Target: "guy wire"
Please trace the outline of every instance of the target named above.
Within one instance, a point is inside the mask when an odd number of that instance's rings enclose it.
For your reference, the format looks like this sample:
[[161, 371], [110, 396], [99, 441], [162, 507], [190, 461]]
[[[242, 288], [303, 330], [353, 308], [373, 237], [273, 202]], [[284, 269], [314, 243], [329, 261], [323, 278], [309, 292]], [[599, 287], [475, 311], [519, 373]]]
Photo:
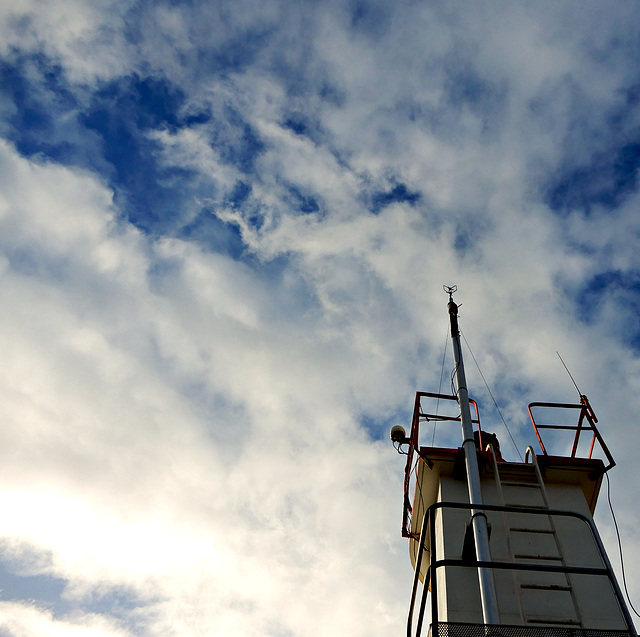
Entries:
[[[440, 380], [439, 384], [438, 393], [439, 395], [441, 392], [442, 384], [444, 372], [445, 363], [449, 333], [449, 326], [447, 323], [447, 332], [445, 336], [445, 341], [443, 355], [442, 360]], [[437, 417], [434, 421], [434, 425], [431, 446], [434, 447], [435, 438], [437, 423]], [[440, 414], [439, 413], [439, 397], [436, 403], [436, 415]]]
[[518, 448], [498, 405], [481, 369], [472, 351], [462, 330], [460, 332], [480, 374], [487, 390], [492, 398], [494, 405], [500, 416], [502, 421], [517, 452], [519, 456], [521, 461], [524, 462], [524, 460]]

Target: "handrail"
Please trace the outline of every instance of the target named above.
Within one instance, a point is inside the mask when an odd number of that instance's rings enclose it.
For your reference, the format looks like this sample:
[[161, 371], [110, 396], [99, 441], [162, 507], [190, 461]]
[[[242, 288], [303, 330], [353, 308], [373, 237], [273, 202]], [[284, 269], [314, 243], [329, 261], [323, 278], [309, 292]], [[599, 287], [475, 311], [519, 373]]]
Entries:
[[543, 478], [535, 452], [532, 446], [528, 445], [525, 451], [525, 458], [524, 463], [529, 465], [528, 460], [531, 456], [531, 463], [534, 468], [539, 485], [540, 485], [544, 503], [548, 507], [548, 501], [546, 489]]
[[[593, 433], [587, 458], [592, 459], [596, 439], [608, 462], [602, 473], [607, 472], [616, 464], [596, 425], [598, 421], [586, 395], [580, 395], [580, 404], [563, 403], [533, 402], [528, 405], [528, 410], [533, 427], [544, 456], [549, 455], [542, 439], [540, 429], [549, 429], [575, 431], [570, 457], [575, 459], [577, 452], [582, 431], [589, 430]], [[580, 409], [577, 425], [537, 424], [533, 414], [533, 409], [537, 407], [563, 409]]]
[[[536, 509], [525, 507], [520, 507], [452, 502], [438, 502], [431, 505], [425, 513], [422, 523], [420, 537], [419, 552], [416, 564], [416, 571], [407, 628], [407, 637], [411, 637], [413, 617], [417, 585], [427, 526], [430, 525], [430, 546], [431, 560], [423, 590], [416, 632], [416, 637], [420, 637], [426, 601], [426, 591], [430, 582], [432, 599], [431, 607], [432, 617], [432, 626], [438, 627], [437, 580], [435, 574], [437, 569], [444, 566], [481, 567], [492, 569], [499, 569], [582, 574], [608, 576], [630, 635], [636, 635], [632, 619], [626, 605], [601, 539], [593, 521], [586, 516], [578, 512], [554, 509]], [[455, 558], [436, 559], [435, 513], [443, 508], [458, 509], [477, 509], [488, 511], [537, 515], [573, 517], [585, 523], [590, 530], [604, 566], [603, 568], [562, 566], [535, 563], [494, 561], [472, 561]]]
[[491, 443], [486, 445], [485, 450], [486, 451], [490, 452], [493, 466], [497, 492], [500, 503], [503, 505], [505, 504], [502, 486], [500, 478], [497, 457], [494, 447]]

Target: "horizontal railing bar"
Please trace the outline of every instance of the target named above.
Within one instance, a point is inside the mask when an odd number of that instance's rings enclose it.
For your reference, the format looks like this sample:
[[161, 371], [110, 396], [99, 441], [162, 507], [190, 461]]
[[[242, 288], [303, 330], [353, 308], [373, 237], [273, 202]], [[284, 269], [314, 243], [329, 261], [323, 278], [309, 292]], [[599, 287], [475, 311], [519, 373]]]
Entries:
[[470, 561], [457, 558], [448, 558], [436, 561], [431, 565], [437, 568], [445, 566], [457, 566], [475, 568], [490, 568], [504, 570], [514, 570], [577, 574], [582, 575], [586, 575], [609, 576], [609, 571], [603, 567], [598, 568], [592, 567], [572, 567], [564, 565], [547, 565], [531, 563], [492, 561]]
[[536, 402], [535, 402], [529, 404], [530, 407], [541, 407], [556, 408], [579, 409], [583, 409], [585, 406], [581, 404], [561, 403]]
[[[567, 430], [571, 430], [576, 431], [579, 427], [576, 425], [567, 425], [545, 424], [536, 424], [537, 429], [550, 429]], [[584, 427], [580, 429], [584, 431], [589, 431], [589, 428]]]

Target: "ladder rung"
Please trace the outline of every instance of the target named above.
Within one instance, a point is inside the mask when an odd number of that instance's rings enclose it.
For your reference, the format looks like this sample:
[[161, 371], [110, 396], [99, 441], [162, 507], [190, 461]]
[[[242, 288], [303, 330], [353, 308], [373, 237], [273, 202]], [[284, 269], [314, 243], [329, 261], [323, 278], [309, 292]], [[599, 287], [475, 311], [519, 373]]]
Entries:
[[572, 590], [570, 586], [553, 585], [551, 584], [547, 585], [537, 584], [520, 584], [521, 589], [538, 590], [565, 592], [569, 592]]
[[541, 489], [540, 485], [537, 483], [528, 482], [508, 481], [501, 481], [502, 486], [512, 486], [530, 488]]
[[529, 616], [525, 618], [527, 623], [536, 624], [551, 624], [562, 625], [581, 626], [581, 622], [577, 620], [568, 619], [555, 617], [542, 617], [544, 616], [529, 617]]
[[525, 508], [543, 510], [548, 509], [548, 506], [544, 505], [532, 505], [530, 504], [526, 505], [519, 503], [505, 503], [505, 506], [507, 506], [515, 508]]
[[537, 554], [515, 554], [514, 557], [516, 559], [522, 559], [543, 560], [558, 561], [562, 561], [562, 556], [548, 556]]

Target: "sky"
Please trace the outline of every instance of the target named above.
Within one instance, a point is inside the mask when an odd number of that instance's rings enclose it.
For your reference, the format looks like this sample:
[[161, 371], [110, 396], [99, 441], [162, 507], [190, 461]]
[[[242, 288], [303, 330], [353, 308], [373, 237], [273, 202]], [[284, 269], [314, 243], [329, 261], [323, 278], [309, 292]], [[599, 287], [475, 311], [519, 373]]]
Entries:
[[[609, 473], [632, 601], [640, 602], [640, 536], [637, 399], [640, 389], [640, 35], [640, 5], [630, 0], [436, 2], [428, 0], [204, 1], [2, 0], [0, 9], [0, 635], [94, 637], [225, 635], [256, 637], [386, 636], [404, 634], [412, 576], [407, 544], [401, 537], [403, 459], [392, 448], [388, 430], [397, 423], [409, 428], [415, 391], [450, 391], [451, 347], [447, 343], [446, 285], [457, 285], [470, 394], [479, 401], [483, 428], [498, 433], [505, 458], [513, 460], [536, 440], [525, 409], [530, 401], [574, 402], [578, 395], [556, 352], [590, 400], [617, 466]], [[603, 495], [595, 517], [618, 573], [620, 561], [611, 515]], [[444, 426], [424, 434], [438, 445], [457, 447], [459, 431]]]

